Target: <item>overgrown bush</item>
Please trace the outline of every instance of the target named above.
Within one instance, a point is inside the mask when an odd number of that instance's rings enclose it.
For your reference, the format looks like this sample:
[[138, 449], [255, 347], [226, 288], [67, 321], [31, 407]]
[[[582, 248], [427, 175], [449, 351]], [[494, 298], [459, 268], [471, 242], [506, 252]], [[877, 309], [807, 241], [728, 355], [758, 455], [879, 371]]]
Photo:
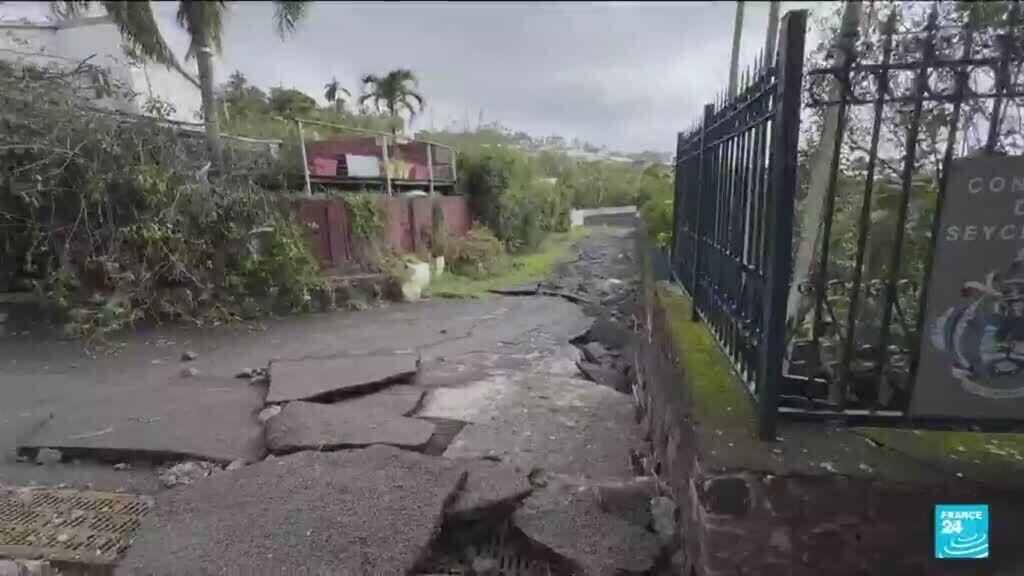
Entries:
[[640, 215], [648, 234], [660, 248], [667, 248], [671, 242], [673, 221], [673, 207], [674, 203], [672, 189], [658, 190], [649, 196], [640, 207]]
[[245, 178], [209, 179], [204, 142], [193, 133], [185, 133], [153, 120], [112, 115], [93, 108], [95, 94], [87, 65], [71, 71], [3, 66], [0, 70], [0, 243], [2, 289], [34, 289], [76, 334], [94, 334], [126, 326], [143, 317], [219, 321], [274, 310], [289, 311], [309, 308], [323, 284], [306, 240], [304, 231], [274, 197]]
[[508, 263], [504, 245], [488, 228], [479, 224], [475, 224], [463, 238], [452, 238], [448, 244], [448, 251], [445, 256], [446, 266], [452, 273], [473, 278], [483, 278], [500, 273], [507, 267]]

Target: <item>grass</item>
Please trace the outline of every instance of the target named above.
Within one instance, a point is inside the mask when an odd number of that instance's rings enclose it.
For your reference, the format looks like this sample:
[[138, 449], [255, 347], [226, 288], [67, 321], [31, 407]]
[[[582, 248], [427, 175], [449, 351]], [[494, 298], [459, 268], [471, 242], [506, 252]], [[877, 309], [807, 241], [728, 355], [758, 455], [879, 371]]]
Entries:
[[489, 289], [512, 286], [539, 281], [549, 276], [557, 264], [568, 260], [572, 244], [591, 232], [581, 226], [565, 233], [553, 233], [548, 235], [536, 252], [511, 256], [507, 271], [498, 275], [482, 279], [473, 279], [458, 275], [447, 273], [432, 281], [426, 291], [430, 296], [454, 298], [477, 298], [487, 295]]
[[686, 296], [672, 293], [660, 286], [657, 290], [657, 297], [664, 312], [669, 332], [682, 370], [690, 387], [694, 413], [709, 424], [741, 432], [744, 437], [756, 432], [756, 416], [748, 395], [732, 370], [727, 359], [718, 347], [713, 336], [704, 324], [691, 321], [691, 302]]

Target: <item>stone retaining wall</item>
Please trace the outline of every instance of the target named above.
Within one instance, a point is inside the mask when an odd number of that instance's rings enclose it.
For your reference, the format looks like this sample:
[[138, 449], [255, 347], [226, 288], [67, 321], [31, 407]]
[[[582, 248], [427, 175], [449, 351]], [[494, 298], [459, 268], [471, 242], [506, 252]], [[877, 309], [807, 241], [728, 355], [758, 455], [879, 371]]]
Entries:
[[[644, 429], [651, 444], [650, 469], [669, 487], [679, 507], [678, 530], [684, 555], [680, 576], [869, 575], [1024, 574], [1024, 548], [1017, 543], [1024, 530], [1024, 482], [1001, 482], [999, 486], [981, 479], [969, 479], [873, 442], [856, 431], [820, 423], [787, 426], [783, 442], [763, 443], [756, 439], [754, 423], [719, 415], [695, 389], [692, 376], [685, 373], [688, 342], [680, 342], [670, 323], [684, 321], [677, 309], [667, 313], [666, 298], [687, 299], [664, 284], [655, 287], [648, 270], [645, 281], [644, 328], [638, 335], [635, 350], [638, 368], [637, 397]], [[989, 503], [991, 560], [933, 560], [933, 526], [934, 504]], [[728, 406], [720, 415], [742, 412], [741, 407]], [[727, 374], [732, 384], [745, 395], [734, 375]], [[1008, 475], [1019, 471], [1007, 468]]]

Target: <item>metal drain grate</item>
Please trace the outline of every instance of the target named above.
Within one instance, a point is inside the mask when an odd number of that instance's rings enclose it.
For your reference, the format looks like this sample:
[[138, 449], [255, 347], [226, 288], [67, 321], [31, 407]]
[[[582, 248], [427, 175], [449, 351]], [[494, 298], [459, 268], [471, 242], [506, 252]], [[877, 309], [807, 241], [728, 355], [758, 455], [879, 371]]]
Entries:
[[532, 551], [529, 542], [515, 530], [510, 521], [505, 521], [489, 534], [487, 538], [469, 546], [464, 551], [465, 557], [470, 565], [477, 559], [488, 559], [493, 561], [492, 567], [498, 576], [548, 576], [554, 573], [549, 563], [536, 557]]
[[57, 561], [91, 564], [111, 564], [128, 545], [130, 538], [154, 503], [150, 497], [110, 493], [67, 490], [25, 489], [10, 495], [0, 496], [0, 558], [45, 559]]

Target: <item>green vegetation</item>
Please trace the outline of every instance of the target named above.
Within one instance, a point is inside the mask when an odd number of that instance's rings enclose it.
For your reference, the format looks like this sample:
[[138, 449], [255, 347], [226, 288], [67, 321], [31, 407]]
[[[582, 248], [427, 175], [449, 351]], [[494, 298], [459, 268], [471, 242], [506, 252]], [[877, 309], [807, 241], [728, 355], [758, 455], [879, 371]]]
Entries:
[[482, 279], [495, 276], [505, 270], [509, 263], [504, 246], [493, 234], [490, 230], [483, 226], [476, 225], [462, 238], [452, 239], [445, 254], [446, 267], [453, 274], [474, 279]]
[[671, 241], [673, 221], [673, 208], [674, 204], [673, 193], [671, 189], [666, 188], [655, 191], [640, 207], [640, 217], [648, 234], [659, 248], [667, 249]]
[[453, 273], [443, 275], [432, 282], [428, 289], [430, 295], [442, 297], [472, 298], [485, 296], [490, 289], [539, 281], [550, 275], [556, 265], [568, 259], [571, 245], [586, 233], [580, 228], [570, 232], [550, 234], [545, 238], [536, 253], [515, 255], [509, 257], [507, 265], [496, 275], [478, 279], [470, 278]]
[[362, 80], [364, 93], [359, 100], [361, 105], [372, 101], [378, 113], [386, 113], [391, 120], [392, 132], [397, 134], [401, 125], [400, 113], [405, 110], [409, 113], [410, 119], [418, 112], [423, 110], [425, 105], [422, 95], [416, 91], [418, 80], [415, 74], [411, 70], [405, 69], [395, 69], [380, 77], [371, 74], [363, 75]]
[[[63, 0], [50, 3], [57, 16], [69, 17], [85, 13], [92, 4], [100, 4], [118, 27], [125, 43], [134, 54], [148, 58], [178, 71], [200, 88], [209, 149], [215, 167], [224, 168], [224, 162], [219, 114], [213, 83], [213, 53], [221, 51], [222, 26], [228, 6], [228, 2], [201, 2], [181, 1], [178, 6], [177, 23], [189, 33], [190, 41], [187, 58], [196, 58], [199, 81], [195, 81], [181, 66], [163, 38], [149, 1], [123, 2], [108, 1], [94, 2], [87, 0]], [[299, 20], [304, 16], [308, 2], [274, 0], [275, 20], [279, 35], [283, 38], [294, 31]]]
[[756, 437], [756, 419], [752, 403], [706, 325], [691, 321], [691, 301], [684, 295], [671, 292], [663, 287], [658, 287], [655, 292], [657, 301], [661, 307], [680, 367], [691, 393], [692, 413], [698, 418], [720, 425], [724, 432], [746, 437]]
[[[314, 307], [324, 288], [304, 231], [275, 197], [244, 178], [211, 178], [207, 171], [209, 157], [201, 140], [150, 120], [125, 121], [115, 116], [88, 112], [87, 105], [95, 94], [90, 82], [100, 72], [85, 65], [70, 73], [3, 65], [0, 69], [0, 118], [6, 129], [0, 133], [0, 267], [0, 290], [34, 290], [72, 333], [92, 335], [127, 326], [140, 319], [185, 319], [199, 323], [216, 322], [268, 312], [305, 310]], [[123, 89], [111, 82], [111, 90]]]

